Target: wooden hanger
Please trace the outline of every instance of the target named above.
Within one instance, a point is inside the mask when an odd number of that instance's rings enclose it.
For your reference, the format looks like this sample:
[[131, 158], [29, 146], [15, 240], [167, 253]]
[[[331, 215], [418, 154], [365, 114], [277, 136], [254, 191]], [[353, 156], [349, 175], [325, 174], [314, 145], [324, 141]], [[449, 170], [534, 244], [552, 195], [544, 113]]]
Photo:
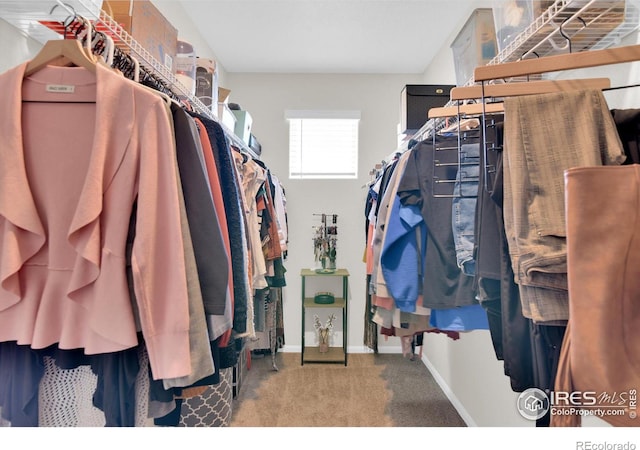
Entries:
[[458, 121], [454, 121], [448, 126], [438, 131], [439, 134], [460, 133], [458, 132], [471, 130], [479, 128], [480, 123], [479, 117], [474, 117], [472, 118], [462, 118]]
[[100, 59], [95, 57], [92, 53], [91, 45], [92, 37], [92, 26], [90, 22], [82, 17], [74, 14], [73, 18], [81, 21], [84, 25], [83, 32], [86, 46], [84, 48], [79, 39], [67, 39], [49, 40], [38, 53], [27, 65], [24, 76], [26, 77], [40, 70], [48, 65], [68, 66], [73, 65], [79, 67], [83, 67], [95, 74], [96, 70], [96, 65]]
[[499, 64], [475, 67], [474, 72], [474, 78], [476, 82], [530, 75], [566, 70], [592, 67], [638, 61], [640, 60], [640, 44], [600, 50], [586, 51], [568, 54], [556, 55]]
[[593, 78], [591, 79], [547, 80], [542, 80], [526, 82], [519, 82], [499, 84], [492, 84], [457, 87], [451, 89], [450, 94], [451, 100], [456, 100], [477, 99], [491, 97], [504, 97], [539, 94], [584, 89], [606, 89], [611, 87], [611, 83], [609, 78]]
[[439, 118], [454, 117], [460, 115], [468, 116], [479, 115], [483, 113], [498, 113], [504, 111], [504, 104], [500, 101], [495, 103], [489, 103], [481, 104], [483, 103], [466, 104], [457, 106], [441, 107], [435, 107], [430, 109], [428, 113], [428, 118]]
[[96, 71], [96, 60], [89, 56], [78, 40], [74, 39], [61, 39], [59, 40], [51, 40], [46, 43], [40, 51], [27, 65], [24, 76], [27, 77], [49, 65], [67, 66], [72, 65], [85, 68], [94, 74]]

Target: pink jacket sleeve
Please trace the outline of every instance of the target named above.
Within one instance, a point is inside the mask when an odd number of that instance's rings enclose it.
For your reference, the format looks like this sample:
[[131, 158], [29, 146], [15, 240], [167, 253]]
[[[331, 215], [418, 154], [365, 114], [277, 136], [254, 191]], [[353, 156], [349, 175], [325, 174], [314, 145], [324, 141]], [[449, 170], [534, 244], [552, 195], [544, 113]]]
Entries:
[[135, 292], [142, 330], [149, 356], [153, 379], [174, 378], [188, 375], [190, 370], [188, 296], [179, 208], [178, 189], [176, 175], [175, 139], [165, 108], [159, 103], [149, 111], [139, 129], [144, 133], [141, 140], [135, 239], [133, 245], [131, 261]]

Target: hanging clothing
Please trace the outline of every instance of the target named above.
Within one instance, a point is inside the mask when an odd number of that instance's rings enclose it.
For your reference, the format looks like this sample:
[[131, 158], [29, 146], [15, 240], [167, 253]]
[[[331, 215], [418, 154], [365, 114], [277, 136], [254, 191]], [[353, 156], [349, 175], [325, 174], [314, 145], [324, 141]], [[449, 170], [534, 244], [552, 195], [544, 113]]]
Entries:
[[0, 403], [2, 418], [15, 427], [38, 427], [39, 404], [38, 393], [39, 384], [44, 374], [45, 365], [43, 355], [26, 345], [18, 345], [14, 342], [0, 342]]
[[504, 138], [504, 220], [514, 272], [520, 291], [524, 315], [539, 323], [565, 321], [569, 318], [567, 286], [566, 239], [563, 192], [564, 188], [563, 171], [573, 167], [620, 165], [626, 158], [610, 112], [600, 90], [588, 90], [505, 98], [504, 106], [505, 111]]
[[444, 331], [462, 331], [485, 330], [489, 329], [487, 314], [480, 304], [476, 304], [453, 308], [433, 309], [431, 311], [429, 325], [434, 328]]
[[[422, 141], [413, 148], [398, 187], [398, 194], [402, 203], [406, 205], [417, 205], [420, 209], [428, 231], [425, 253], [423, 289], [423, 306], [431, 308], [446, 308], [476, 304], [475, 293], [473, 287], [473, 278], [463, 274], [456, 262], [456, 254], [451, 223], [452, 199], [453, 183], [438, 184], [431, 176], [434, 169], [434, 157], [443, 164], [457, 162], [457, 152], [445, 150], [436, 150], [436, 146], [457, 148], [458, 138], [436, 136], [436, 142]], [[457, 165], [443, 166], [442, 179], [455, 180]], [[438, 157], [434, 155], [438, 151]]]
[[200, 162], [199, 151], [196, 144], [200, 140], [193, 120], [177, 103], [171, 106], [176, 137], [177, 153], [177, 159], [184, 197], [189, 229], [191, 234], [198, 275], [205, 311], [209, 315], [223, 315], [225, 310], [226, 291], [228, 286], [228, 258], [226, 253], [217, 212], [214, 205], [211, 193], [211, 184]]
[[178, 105], [171, 106], [176, 143], [177, 161], [181, 212], [183, 212], [182, 231], [185, 236], [183, 240], [185, 251], [184, 257], [189, 293], [189, 300], [191, 370], [188, 376], [162, 380], [165, 388], [188, 386], [215, 373], [214, 363], [210, 345], [211, 338], [207, 325], [206, 315], [213, 315], [225, 308], [225, 297], [228, 279], [224, 273], [220, 273], [218, 266], [225, 267], [227, 262], [216, 213], [213, 207], [206, 180], [198, 156], [199, 150], [196, 145], [199, 141], [193, 120]]
[[[617, 392], [625, 407], [630, 407], [630, 391], [636, 391], [640, 381], [638, 367], [640, 344], [636, 334], [640, 320], [638, 301], [640, 297], [640, 220], [640, 164], [615, 167], [578, 167], [565, 170], [567, 213], [567, 249], [570, 317], [563, 343], [555, 389], [565, 392], [590, 391], [612, 395]], [[601, 418], [613, 426], [637, 426], [637, 420], [630, 409], [623, 415], [606, 415]], [[576, 412], [550, 418], [553, 426], [577, 426], [581, 424], [580, 408], [574, 408]], [[609, 404], [600, 402], [599, 406], [620, 406]]]
[[612, 109], [611, 111], [616, 127], [619, 136], [623, 147], [626, 158], [623, 164], [640, 164], [640, 109], [635, 108], [631, 109]]
[[[511, 387], [514, 392], [521, 392], [536, 385], [534, 378], [534, 362], [531, 334], [532, 325], [531, 320], [523, 315], [518, 287], [514, 278], [504, 227], [503, 210], [503, 176], [502, 151], [490, 150], [486, 152], [480, 152], [481, 164], [475, 226], [476, 286], [476, 295], [480, 303], [486, 311], [493, 345], [497, 358], [503, 361], [505, 375], [509, 377]], [[481, 131], [487, 133], [486, 139], [492, 148], [501, 149], [503, 145], [503, 119], [502, 114], [486, 118], [487, 126]]]
[[231, 252], [231, 246], [229, 236], [229, 231], [224, 204], [223, 196], [217, 168], [215, 164], [211, 143], [204, 125], [198, 118], [194, 118], [198, 130], [202, 152], [202, 160], [203, 170], [208, 180], [208, 186], [212, 196], [215, 212], [218, 218], [219, 225], [227, 261], [227, 285], [224, 297], [224, 311], [222, 315], [216, 314], [207, 316], [210, 339], [215, 340], [225, 334], [225, 341], [228, 342], [233, 324], [234, 293], [233, 286], [233, 269], [230, 258]]
[[475, 258], [473, 254], [475, 242], [475, 214], [478, 192], [480, 142], [475, 142], [470, 144], [461, 144], [459, 151], [459, 162], [460, 166], [456, 174], [453, 190], [452, 209], [452, 224], [457, 266], [466, 275], [475, 276]]
[[280, 238], [280, 245], [284, 258], [288, 250], [288, 223], [286, 205], [286, 197], [284, 188], [277, 176], [270, 171], [269, 174], [274, 187], [274, 204], [276, 215], [279, 236]]
[[[375, 228], [372, 242], [373, 252], [373, 264], [370, 290], [373, 296], [375, 294], [374, 304], [388, 310], [393, 309], [393, 300], [387, 289], [385, 280], [381, 270], [380, 261], [381, 252], [384, 247], [384, 241], [386, 233], [386, 224], [392, 207], [391, 203], [395, 200], [396, 196], [397, 183], [395, 182], [404, 169], [408, 155], [403, 158], [395, 161], [384, 171], [380, 185], [380, 191], [377, 196], [379, 200], [376, 204], [377, 212], [375, 216]], [[399, 168], [399, 172], [395, 170]]]
[[373, 256], [372, 272], [370, 289], [373, 303], [376, 307], [376, 311], [374, 315], [374, 319], [381, 327], [392, 322], [393, 311], [395, 308], [395, 303], [393, 298], [387, 287], [385, 277], [382, 271], [381, 260], [382, 250], [384, 247], [387, 229], [386, 225], [392, 208], [392, 203], [396, 198], [397, 181], [402, 173], [409, 155], [404, 154], [403, 157], [393, 162], [393, 168], [388, 167], [383, 174], [383, 179], [387, 173], [388, 175], [386, 182], [381, 182], [381, 188], [384, 183], [386, 186], [385, 190], [379, 194], [378, 213], [375, 217], [375, 229], [371, 244], [373, 248], [372, 252]]
[[393, 299], [397, 308], [405, 312], [414, 312], [416, 308], [416, 302], [421, 294], [424, 269], [424, 261], [425, 255], [423, 251], [426, 247], [426, 226], [420, 211], [416, 205], [402, 205], [396, 194], [385, 229], [386, 233], [380, 258], [381, 269], [389, 294]]
[[231, 262], [232, 266], [234, 310], [233, 319], [233, 330], [238, 333], [246, 333], [247, 304], [251, 296], [247, 290], [248, 280], [246, 254], [243, 244], [246, 235], [244, 231], [244, 219], [239, 200], [239, 184], [236, 178], [231, 150], [223, 129], [217, 122], [196, 113], [189, 113], [194, 117], [198, 118], [205, 126], [213, 152], [222, 191], [231, 249]]
[[[136, 319], [131, 303], [125, 267], [125, 250], [130, 217], [137, 197], [135, 240], [132, 249], [132, 271], [141, 328], [147, 345], [154, 379], [185, 376], [190, 372], [188, 300], [175, 165], [175, 149], [171, 126], [162, 99], [136, 84], [97, 64], [95, 75], [82, 68], [46, 67], [22, 82], [26, 62], [0, 75], [2, 106], [0, 112], [7, 150], [2, 152], [0, 210], [5, 236], [2, 246], [0, 305], [0, 341], [16, 340], [35, 348], [43, 348], [56, 343], [65, 348], [84, 348], [87, 354], [111, 352], [134, 347], [138, 344]], [[53, 80], [76, 85], [75, 99], [93, 95], [96, 103], [22, 103], [22, 97], [44, 99], [41, 88]], [[70, 146], [68, 136], [73, 136], [78, 140]]]
[[231, 147], [231, 165], [237, 185], [238, 200], [241, 216], [242, 235], [243, 237], [241, 241], [244, 255], [243, 263], [244, 265], [244, 275], [243, 280], [247, 294], [246, 311], [246, 327], [244, 332], [238, 332], [236, 329], [235, 338], [242, 338], [246, 337], [251, 338], [255, 338], [254, 318], [253, 303], [250, 298], [253, 292], [252, 275], [252, 265], [251, 260], [252, 258], [250, 242], [248, 237], [248, 228], [247, 217], [244, 212], [247, 208], [246, 204], [246, 200], [242, 186], [242, 176], [238, 169], [233, 155], [239, 153], [239, 148]]
[[244, 211], [248, 227], [247, 232], [251, 250], [252, 272], [252, 281], [253, 289], [257, 290], [266, 288], [268, 286], [265, 277], [267, 273], [266, 261], [262, 252], [262, 244], [260, 236], [260, 222], [257, 205], [257, 197], [259, 192], [266, 180], [266, 171], [250, 159], [244, 160], [243, 156], [237, 152], [233, 153], [234, 158], [241, 174], [241, 181], [244, 194], [247, 201], [245, 210]]

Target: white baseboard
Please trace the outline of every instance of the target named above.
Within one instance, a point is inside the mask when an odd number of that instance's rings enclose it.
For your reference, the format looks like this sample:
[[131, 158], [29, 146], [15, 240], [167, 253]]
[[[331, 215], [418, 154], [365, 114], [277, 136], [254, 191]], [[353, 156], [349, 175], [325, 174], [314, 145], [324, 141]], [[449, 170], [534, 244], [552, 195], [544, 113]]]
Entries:
[[301, 347], [300, 345], [294, 346], [296, 345], [284, 345], [281, 349], [277, 350], [285, 353], [301, 353]]
[[[371, 349], [363, 345], [361, 346], [348, 346], [348, 354], [362, 354], [375, 353]], [[401, 347], [397, 346], [391, 346], [389, 347], [378, 347], [378, 353], [391, 354], [402, 353]], [[285, 345], [282, 349], [277, 350], [286, 353], [301, 353], [301, 345]]]
[[466, 409], [442, 377], [437, 370], [423, 353], [422, 361], [425, 365], [447, 397], [468, 427], [476, 427], [478, 426]]

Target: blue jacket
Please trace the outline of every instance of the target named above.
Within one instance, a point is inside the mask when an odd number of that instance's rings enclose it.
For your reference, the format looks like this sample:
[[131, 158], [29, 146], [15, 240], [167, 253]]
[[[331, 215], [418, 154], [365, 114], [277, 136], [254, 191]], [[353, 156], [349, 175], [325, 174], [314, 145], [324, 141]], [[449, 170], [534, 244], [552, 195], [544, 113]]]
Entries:
[[426, 225], [423, 219], [419, 205], [405, 205], [396, 197], [387, 221], [387, 229], [380, 260], [381, 268], [388, 290], [395, 302], [397, 308], [404, 312], [415, 312], [417, 298], [421, 294], [426, 245]]

